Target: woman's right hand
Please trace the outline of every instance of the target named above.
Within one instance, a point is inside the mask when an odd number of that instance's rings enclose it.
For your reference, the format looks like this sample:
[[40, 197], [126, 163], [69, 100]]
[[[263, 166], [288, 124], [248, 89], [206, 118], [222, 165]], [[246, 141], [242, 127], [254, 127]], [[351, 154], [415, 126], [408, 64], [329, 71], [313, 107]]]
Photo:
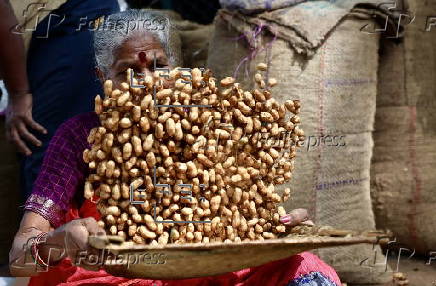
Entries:
[[[74, 265], [78, 260], [79, 256], [94, 254], [98, 254], [97, 250], [89, 246], [88, 241], [88, 236], [94, 236], [105, 235], [105, 231], [99, 226], [94, 218], [87, 218], [81, 219], [74, 220], [60, 227], [49, 233], [46, 239], [46, 246], [42, 252], [41, 257], [44, 261], [47, 261], [49, 255], [53, 256], [48, 253], [50, 245], [57, 246], [62, 246], [63, 250], [62, 255], [57, 258], [58, 261], [66, 257], [69, 257]], [[90, 267], [89, 265], [81, 264], [79, 266], [91, 270], [99, 270], [95, 267]], [[57, 262], [50, 259], [50, 263]]]
[[291, 227], [299, 225], [307, 225], [312, 226], [315, 224], [310, 220], [308, 212], [306, 209], [299, 208], [301, 209], [295, 209], [291, 211], [287, 214], [281, 217], [280, 220], [284, 225], [291, 226]]

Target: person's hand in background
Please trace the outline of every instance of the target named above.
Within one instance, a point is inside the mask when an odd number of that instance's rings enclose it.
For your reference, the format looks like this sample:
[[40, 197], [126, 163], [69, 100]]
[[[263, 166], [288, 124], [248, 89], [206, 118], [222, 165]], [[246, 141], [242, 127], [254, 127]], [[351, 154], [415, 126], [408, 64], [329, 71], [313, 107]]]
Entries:
[[8, 140], [15, 144], [20, 152], [28, 156], [32, 154], [26, 143], [27, 142], [39, 147], [42, 143], [36, 137], [29, 129], [31, 129], [44, 134], [48, 133], [45, 128], [33, 120], [32, 113], [32, 95], [28, 93], [18, 95], [11, 95], [6, 113], [6, 122], [7, 126], [6, 131]]
[[0, 1], [0, 42], [7, 44], [0, 45], [0, 67], [2, 76], [9, 95], [9, 102], [7, 110], [7, 123], [6, 134], [10, 141], [14, 143], [18, 148], [18, 150], [26, 155], [30, 155], [31, 152], [25, 141], [40, 147], [41, 143], [28, 129], [31, 128], [42, 133], [46, 133], [45, 129], [33, 120], [32, 115], [32, 96], [29, 92], [29, 86], [26, 68], [26, 56], [23, 39], [20, 34], [12, 32], [12, 28], [18, 26], [18, 21], [8, 0]]

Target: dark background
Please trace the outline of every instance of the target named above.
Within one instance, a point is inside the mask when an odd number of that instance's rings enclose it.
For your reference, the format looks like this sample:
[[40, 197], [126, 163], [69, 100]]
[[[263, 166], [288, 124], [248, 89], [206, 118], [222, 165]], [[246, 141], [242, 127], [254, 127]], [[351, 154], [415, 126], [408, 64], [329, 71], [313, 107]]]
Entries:
[[212, 23], [214, 17], [217, 11], [220, 7], [219, 0], [126, 0], [126, 2], [130, 8], [134, 8], [138, 9], [143, 8], [164, 9], [168, 9], [173, 10], [180, 14], [184, 19], [197, 22], [201, 24], [208, 24]]

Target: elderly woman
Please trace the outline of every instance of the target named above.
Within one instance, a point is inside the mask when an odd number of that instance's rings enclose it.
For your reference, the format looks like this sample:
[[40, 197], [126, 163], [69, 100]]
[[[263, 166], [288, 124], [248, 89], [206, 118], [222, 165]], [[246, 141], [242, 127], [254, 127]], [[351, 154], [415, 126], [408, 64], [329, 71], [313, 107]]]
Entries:
[[[91, 269], [86, 265], [74, 265], [79, 251], [95, 251], [88, 246], [87, 242], [89, 235], [104, 235], [104, 230], [97, 225], [99, 215], [93, 202], [83, 199], [83, 185], [88, 172], [87, 166], [82, 159], [82, 152], [89, 147], [87, 137], [91, 129], [100, 124], [96, 113], [88, 113], [71, 118], [60, 127], [52, 140], [46, 153], [41, 171], [34, 185], [32, 194], [25, 204], [25, 213], [10, 253], [10, 271], [15, 276], [33, 276], [29, 285], [257, 285], [299, 285], [340, 286], [340, 282], [334, 270], [310, 253], [305, 253], [257, 267], [213, 277], [182, 280], [160, 281], [137, 279], [130, 280], [125, 278], [111, 276], [101, 269]], [[167, 18], [155, 12], [129, 10], [112, 16], [109, 23], [104, 23], [95, 34], [95, 48], [98, 70], [101, 80], [112, 79], [117, 86], [126, 78], [126, 70], [131, 67], [135, 72], [149, 74], [156, 67], [166, 68], [180, 65], [179, 45]], [[281, 218], [282, 223], [295, 225], [307, 220], [307, 211], [297, 210]]]

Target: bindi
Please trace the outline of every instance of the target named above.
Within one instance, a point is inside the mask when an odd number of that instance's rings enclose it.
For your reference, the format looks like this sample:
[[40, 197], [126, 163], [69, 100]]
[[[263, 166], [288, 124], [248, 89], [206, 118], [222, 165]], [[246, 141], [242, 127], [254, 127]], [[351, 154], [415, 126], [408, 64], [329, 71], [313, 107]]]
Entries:
[[138, 57], [141, 63], [145, 63], [147, 61], [147, 57], [145, 52], [142, 51], [138, 53]]

